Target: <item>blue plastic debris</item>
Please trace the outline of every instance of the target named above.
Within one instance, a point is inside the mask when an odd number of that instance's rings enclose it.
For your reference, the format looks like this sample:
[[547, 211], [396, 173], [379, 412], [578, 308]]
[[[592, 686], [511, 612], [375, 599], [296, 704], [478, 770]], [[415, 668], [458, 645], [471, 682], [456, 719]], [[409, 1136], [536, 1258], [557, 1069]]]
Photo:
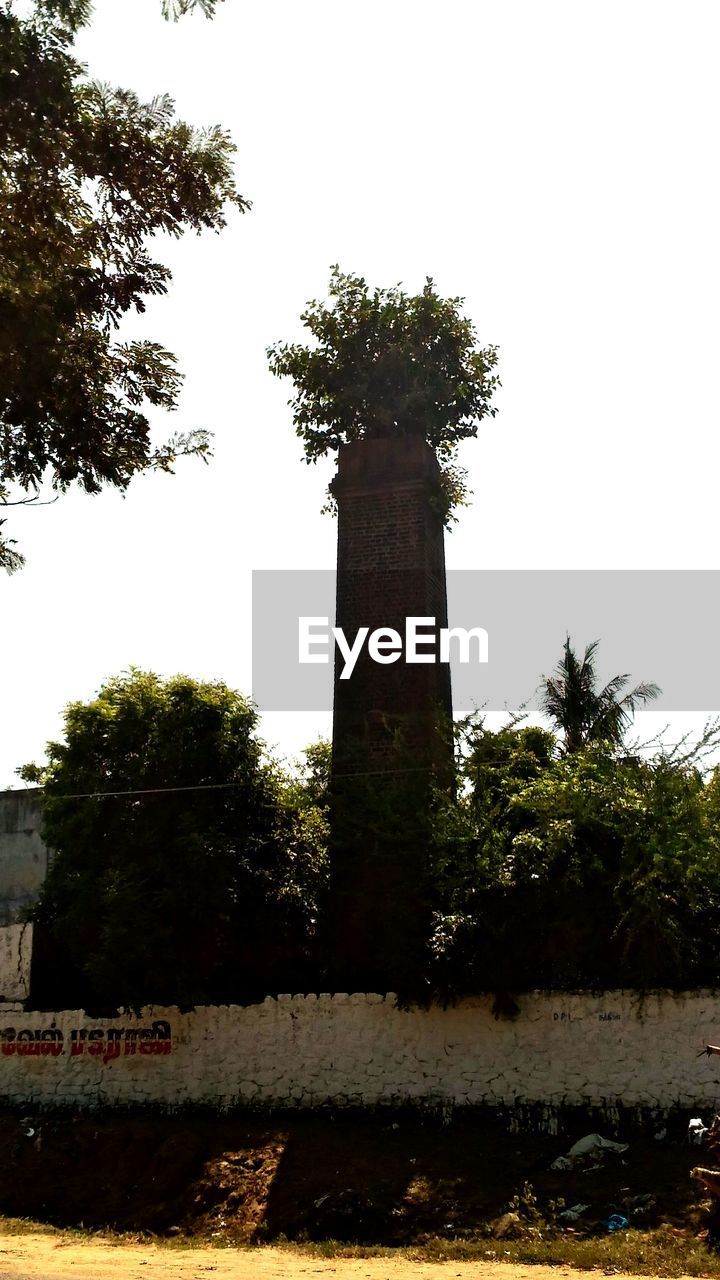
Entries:
[[609, 1232], [621, 1230], [629, 1226], [629, 1222], [627, 1218], [619, 1214], [613, 1214], [602, 1224]]

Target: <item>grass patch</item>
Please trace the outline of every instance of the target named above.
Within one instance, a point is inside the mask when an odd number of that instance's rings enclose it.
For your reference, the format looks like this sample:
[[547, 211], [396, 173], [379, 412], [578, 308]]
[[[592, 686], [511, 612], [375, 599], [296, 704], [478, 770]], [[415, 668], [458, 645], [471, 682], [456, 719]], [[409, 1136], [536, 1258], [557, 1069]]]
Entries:
[[720, 1276], [720, 1255], [702, 1240], [679, 1233], [669, 1227], [663, 1226], [651, 1231], [632, 1230], [605, 1236], [580, 1239], [567, 1235], [541, 1240], [494, 1241], [490, 1240], [464, 1241], [436, 1237], [421, 1245], [398, 1248], [354, 1246], [332, 1241], [310, 1244], [274, 1241], [274, 1247], [324, 1258], [343, 1258], [401, 1257], [418, 1262], [498, 1262], [570, 1266], [579, 1270], [600, 1270], [606, 1272], [668, 1277], [693, 1276]]
[[50, 1236], [56, 1239], [58, 1247], [71, 1246], [78, 1243], [101, 1244], [119, 1248], [129, 1245], [153, 1246], [169, 1250], [225, 1249], [248, 1250], [257, 1246], [245, 1244], [215, 1232], [208, 1234], [182, 1234], [175, 1236], [162, 1236], [149, 1231], [119, 1231], [110, 1227], [59, 1226], [27, 1218], [8, 1217], [0, 1215], [0, 1237], [12, 1237], [32, 1235]]
[[41, 1222], [23, 1218], [7, 1217], [0, 1216], [0, 1235], [18, 1236], [27, 1234], [62, 1235], [62, 1230]]

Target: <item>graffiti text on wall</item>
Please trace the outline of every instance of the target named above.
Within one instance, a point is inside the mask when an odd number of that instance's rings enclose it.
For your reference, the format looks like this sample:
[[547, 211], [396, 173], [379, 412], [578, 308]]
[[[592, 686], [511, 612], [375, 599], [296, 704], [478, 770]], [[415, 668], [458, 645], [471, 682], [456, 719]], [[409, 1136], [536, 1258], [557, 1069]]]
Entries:
[[[170, 1024], [164, 1020], [156, 1020], [149, 1027], [76, 1029], [70, 1030], [69, 1057], [86, 1056], [99, 1058], [105, 1063], [123, 1056], [144, 1055], [169, 1055], [172, 1050], [172, 1036]], [[0, 1053], [5, 1056], [29, 1056], [58, 1057], [66, 1054], [68, 1050], [64, 1034], [60, 1028], [24, 1029], [17, 1031], [12, 1026], [0, 1030]]]

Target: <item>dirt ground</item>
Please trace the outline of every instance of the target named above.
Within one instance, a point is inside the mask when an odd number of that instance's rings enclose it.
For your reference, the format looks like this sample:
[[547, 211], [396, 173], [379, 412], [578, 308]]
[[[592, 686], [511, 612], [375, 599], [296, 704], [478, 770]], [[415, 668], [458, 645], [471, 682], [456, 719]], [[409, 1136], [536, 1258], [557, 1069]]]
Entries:
[[[651, 1227], [662, 1220], [682, 1227], [691, 1222], [699, 1194], [688, 1173], [700, 1154], [684, 1140], [687, 1119], [659, 1143], [651, 1132], [627, 1134], [629, 1150], [588, 1171], [554, 1172], [549, 1165], [580, 1135], [513, 1134], [485, 1115], [462, 1114], [448, 1125], [414, 1114], [264, 1117], [201, 1115], [170, 1116], [111, 1112], [95, 1115], [0, 1112], [0, 1214], [62, 1226], [199, 1238], [211, 1244], [266, 1244], [278, 1239], [414, 1246], [436, 1236], [469, 1241], [484, 1235], [528, 1182], [544, 1215], [559, 1198], [568, 1206], [581, 1202], [589, 1206], [575, 1232], [594, 1232], [610, 1213], [625, 1213], [636, 1226]], [[633, 1199], [652, 1196], [650, 1205], [632, 1211]]]
[[[271, 1248], [256, 1250], [211, 1249], [169, 1250], [149, 1245], [86, 1243], [59, 1243], [51, 1235], [4, 1236], [0, 1241], [0, 1280], [125, 1280], [152, 1280], [155, 1276], [168, 1280], [310, 1280], [315, 1277], [332, 1277], [336, 1280], [560, 1280], [587, 1280], [587, 1272], [578, 1272], [566, 1267], [527, 1266], [504, 1263], [413, 1262], [403, 1259], [319, 1259]], [[624, 1276], [622, 1280], [634, 1280], [633, 1276]]]

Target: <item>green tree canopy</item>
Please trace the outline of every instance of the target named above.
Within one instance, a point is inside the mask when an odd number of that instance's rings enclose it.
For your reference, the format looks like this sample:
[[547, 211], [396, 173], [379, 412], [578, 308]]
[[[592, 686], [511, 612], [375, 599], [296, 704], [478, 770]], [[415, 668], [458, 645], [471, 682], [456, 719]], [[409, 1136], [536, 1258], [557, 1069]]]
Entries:
[[[382, 919], [403, 921], [418, 887], [416, 857], [387, 872], [377, 841], [421, 848], [423, 910], [412, 954], [404, 957], [405, 986], [398, 987], [396, 958], [382, 950], [379, 915], [376, 951], [368, 956], [377, 990], [400, 990], [405, 1000], [534, 989], [693, 987], [720, 983], [720, 769], [704, 772], [696, 750], [621, 753], [607, 740], [564, 753], [550, 731], [516, 722], [494, 733], [477, 717], [463, 723], [455, 792], [436, 792], [427, 821], [419, 822], [424, 784], [418, 779], [417, 805], [402, 807], [410, 796], [361, 776], [346, 797], [354, 807], [333, 814], [328, 788], [329, 745], [321, 742], [306, 751], [303, 777], [287, 776], [263, 755], [251, 704], [223, 685], [132, 672], [109, 682], [92, 701], [67, 707], [64, 740], [49, 746], [47, 768], [25, 767], [23, 777], [44, 784], [44, 837], [55, 853], [33, 918], [37, 924], [33, 998], [45, 1008], [73, 1001], [101, 1010], [127, 1005], [237, 1001], [284, 989], [333, 989], [332, 954], [325, 949], [334, 905], [327, 853], [330, 823], [347, 822], [362, 835], [367, 858], [348, 889], [359, 910], [372, 910], [380, 887], [386, 898]], [[701, 750], [718, 746], [717, 724], [701, 738]]]
[[457, 798], [447, 806], [435, 834], [435, 916], [430, 965], [434, 987], [444, 994], [483, 990], [518, 991], [536, 988], [680, 987], [716, 983], [720, 980], [716, 943], [720, 924], [720, 813], [717, 769], [708, 778], [688, 755], [619, 753], [610, 741], [591, 742], [563, 754], [549, 732], [516, 723], [494, 733], [481, 721], [466, 725]]
[[47, 769], [24, 768], [23, 777], [43, 783], [44, 838], [55, 853], [34, 915], [49, 958], [42, 986], [52, 1004], [53, 970], [58, 974], [66, 1002], [71, 984], [82, 1002], [116, 1006], [155, 1002], [187, 1004], [210, 999], [238, 999], [245, 993], [264, 992], [301, 976], [316, 922], [318, 893], [325, 874], [323, 815], [293, 792], [277, 768], [266, 761], [256, 733], [256, 714], [246, 699], [220, 683], [202, 683], [181, 675], [164, 681], [154, 674], [135, 671], [108, 682], [93, 701], [73, 703], [66, 709], [64, 741], [49, 744]]
[[[225, 131], [217, 126], [199, 130], [175, 118], [173, 102], [164, 94], [145, 104], [132, 92], [91, 81], [71, 51], [74, 31], [90, 14], [85, 0], [45, 0], [28, 20], [17, 16], [12, 0], [0, 4], [0, 505], [36, 500], [44, 484], [61, 493], [74, 484], [93, 494], [108, 485], [124, 491], [135, 474], [153, 467], [169, 471], [180, 454], [207, 454], [210, 440], [204, 429], [181, 433], [156, 448], [150, 440], [149, 409], [175, 409], [182, 379], [174, 356], [156, 340], [123, 340], [119, 330], [127, 313], [144, 311], [147, 298], [167, 292], [171, 272], [152, 255], [149, 244], [158, 231], [173, 235], [224, 227], [227, 208], [248, 209], [248, 203], [236, 190], [232, 168], [233, 144]], [[12, 570], [22, 561], [12, 541], [0, 538], [0, 564]]]
[[344, 273], [336, 265], [330, 274], [329, 301], [310, 301], [301, 317], [313, 340], [312, 345], [279, 343], [267, 350], [272, 373], [293, 379], [295, 392], [291, 402], [297, 434], [303, 442], [307, 462], [313, 462], [347, 442], [366, 437], [419, 434], [435, 449], [444, 472], [445, 511], [464, 498], [463, 474], [453, 461], [459, 441], [476, 434], [483, 418], [496, 412], [490, 401], [497, 386], [497, 347], [480, 348], [472, 321], [462, 315], [463, 298], [440, 298], [429, 277], [421, 293], [411, 296], [398, 287], [370, 289], [363, 277]]

